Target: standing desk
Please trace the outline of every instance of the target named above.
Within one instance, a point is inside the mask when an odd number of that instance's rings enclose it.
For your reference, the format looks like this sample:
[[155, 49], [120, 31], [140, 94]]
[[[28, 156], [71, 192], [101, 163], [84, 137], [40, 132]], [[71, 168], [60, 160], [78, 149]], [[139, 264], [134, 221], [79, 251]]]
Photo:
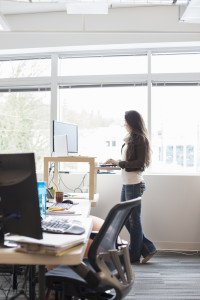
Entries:
[[[38, 277], [39, 287], [39, 300], [45, 300], [45, 265], [78, 265], [83, 259], [84, 253], [87, 245], [87, 241], [89, 238], [92, 228], [92, 218], [84, 216], [86, 228], [85, 234], [85, 243], [68, 249], [65, 254], [61, 256], [57, 256], [38, 254], [32, 254], [16, 252], [14, 248], [0, 248], [0, 264], [9, 264], [14, 265], [12, 264], [27, 265], [38, 265], [39, 269]], [[87, 204], [87, 210], [88, 208], [88, 200], [84, 203]], [[33, 294], [32, 300], [34, 300], [35, 296]], [[80, 206], [84, 207], [82, 202]], [[85, 213], [88, 214], [88, 211]], [[69, 217], [72, 218], [72, 216]]]
[[95, 157], [79, 156], [62, 156], [58, 157], [44, 157], [44, 180], [47, 184], [48, 187], [49, 178], [48, 177], [49, 163], [54, 162], [55, 164], [54, 175], [54, 179], [55, 183], [58, 183], [58, 163], [61, 162], [75, 162], [80, 163], [78, 162], [85, 163], [89, 163], [89, 200], [94, 200], [95, 188], [95, 180], [96, 176], [95, 163]]

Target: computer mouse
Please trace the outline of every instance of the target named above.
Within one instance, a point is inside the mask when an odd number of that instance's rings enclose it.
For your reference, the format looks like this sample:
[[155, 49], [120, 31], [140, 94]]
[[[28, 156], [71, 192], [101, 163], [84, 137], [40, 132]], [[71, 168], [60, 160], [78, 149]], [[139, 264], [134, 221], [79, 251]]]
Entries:
[[85, 231], [85, 229], [82, 225], [78, 224], [72, 222], [72, 224], [69, 224], [69, 228], [67, 229], [66, 233], [71, 234], [76, 234], [74, 235], [78, 234], [76, 235], [83, 234]]
[[73, 204], [73, 200], [67, 199], [65, 200], [63, 200], [62, 203]]

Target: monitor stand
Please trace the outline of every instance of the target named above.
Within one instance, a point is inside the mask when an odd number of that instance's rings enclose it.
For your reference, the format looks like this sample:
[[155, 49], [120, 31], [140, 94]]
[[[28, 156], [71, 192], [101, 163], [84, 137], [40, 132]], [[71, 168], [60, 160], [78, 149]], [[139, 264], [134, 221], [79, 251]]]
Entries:
[[9, 247], [5, 244], [4, 231], [4, 218], [1, 214], [0, 219], [0, 248], [7, 248]]
[[16, 247], [16, 244], [12, 243], [10, 243], [7, 241], [5, 241], [4, 223], [4, 218], [1, 214], [0, 219], [0, 248], [11, 248]]
[[0, 219], [0, 246], [1, 248], [4, 247], [4, 229], [3, 220], [3, 216], [1, 216]]
[[53, 156], [68, 156], [68, 144], [67, 135], [55, 135], [54, 138], [54, 149]]

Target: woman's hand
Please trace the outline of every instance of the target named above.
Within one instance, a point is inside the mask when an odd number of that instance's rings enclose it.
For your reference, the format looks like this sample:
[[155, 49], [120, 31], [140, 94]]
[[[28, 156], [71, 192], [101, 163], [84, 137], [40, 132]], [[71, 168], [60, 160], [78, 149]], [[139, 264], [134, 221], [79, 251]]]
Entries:
[[108, 159], [105, 163], [107, 164], [118, 165], [118, 161], [113, 159]]

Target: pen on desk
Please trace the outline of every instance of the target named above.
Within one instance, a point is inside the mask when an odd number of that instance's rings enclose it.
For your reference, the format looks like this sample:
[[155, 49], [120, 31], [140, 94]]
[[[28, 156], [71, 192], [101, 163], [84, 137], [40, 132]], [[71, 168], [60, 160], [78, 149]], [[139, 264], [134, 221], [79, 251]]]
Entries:
[[66, 210], [64, 208], [54, 207], [49, 207], [48, 210], [53, 211], [61, 211]]
[[48, 208], [47, 213], [48, 214], [60, 215], [73, 216], [79, 216], [83, 215], [81, 213], [77, 213], [74, 211], [67, 210], [63, 209], [57, 209], [53, 210], [55, 209], [51, 209], [49, 210]]

